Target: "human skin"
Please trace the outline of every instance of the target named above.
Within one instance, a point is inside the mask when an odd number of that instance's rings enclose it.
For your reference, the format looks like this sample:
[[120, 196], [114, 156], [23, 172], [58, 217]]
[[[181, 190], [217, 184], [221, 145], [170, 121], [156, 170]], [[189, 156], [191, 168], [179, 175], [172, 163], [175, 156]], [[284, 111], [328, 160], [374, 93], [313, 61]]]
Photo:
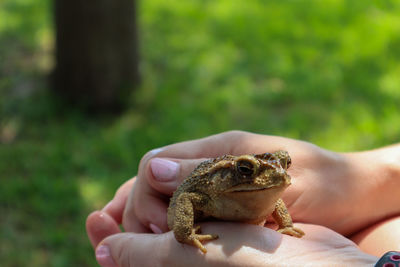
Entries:
[[[284, 199], [294, 220], [326, 226], [344, 235], [351, 235], [390, 216], [395, 216], [400, 213], [398, 205], [393, 204], [399, 202], [399, 179], [395, 179], [399, 174], [397, 163], [399, 159], [398, 147], [391, 147], [365, 152], [342, 154], [327, 151], [305, 142], [280, 137], [259, 135], [234, 131], [198, 140], [171, 145], [145, 155], [140, 164], [137, 181], [129, 197], [127, 196], [132, 186], [132, 182], [125, 184], [117, 193], [113, 201], [100, 212], [95, 212], [90, 215], [87, 223], [88, 233], [93, 245], [97, 246], [103, 238], [119, 232], [118, 224], [122, 222], [126, 232], [143, 233], [154, 232], [159, 233], [168, 231], [166, 223], [166, 196], [170, 195], [185, 176], [202, 160], [224, 154], [239, 154], [271, 152], [282, 149], [288, 151], [294, 161], [289, 173], [292, 177], [293, 184], [284, 194]], [[164, 158], [177, 163], [177, 173], [173, 180], [167, 172], [163, 177], [157, 177], [157, 170], [152, 169], [152, 163], [157, 162], [153, 157]], [[309, 226], [311, 233], [314, 226]], [[122, 220], [123, 209], [125, 212]]]
[[371, 226], [367, 227], [351, 237], [351, 238], [359, 247], [363, 251], [372, 255], [381, 256], [385, 253], [389, 251], [400, 251], [400, 216], [394, 216], [394, 217], [384, 220], [375, 224]]
[[172, 232], [160, 234], [144, 233], [120, 233], [117, 221], [121, 214], [121, 204], [126, 202], [127, 192], [135, 186], [136, 178], [130, 180], [121, 186], [112, 202], [101, 211], [95, 211], [88, 218], [87, 225], [88, 233], [93, 245], [98, 251], [104, 244], [111, 248], [110, 255], [113, 259], [112, 262], [101, 255], [97, 259], [102, 267], [121, 266], [253, 266], [374, 266], [377, 258], [361, 252], [354, 243], [341, 235], [325, 227], [314, 225], [296, 224], [296, 227], [300, 227], [307, 232], [306, 236], [300, 239], [284, 235], [268, 228], [239, 223], [216, 222], [200, 224], [205, 232], [218, 232], [221, 238], [206, 245], [209, 251], [206, 255], [201, 254], [195, 247], [186, 247], [177, 242]]

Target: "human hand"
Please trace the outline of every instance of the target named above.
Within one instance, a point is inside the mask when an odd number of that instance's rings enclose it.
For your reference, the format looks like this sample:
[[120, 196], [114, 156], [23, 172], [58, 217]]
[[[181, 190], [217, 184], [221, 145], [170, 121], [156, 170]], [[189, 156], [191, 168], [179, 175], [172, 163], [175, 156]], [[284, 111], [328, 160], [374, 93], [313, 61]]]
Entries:
[[[166, 223], [166, 210], [168, 197], [197, 164], [206, 158], [218, 156], [222, 154], [239, 154], [271, 152], [282, 149], [289, 151], [293, 161], [292, 166], [289, 170], [293, 184], [286, 192], [284, 198], [295, 221], [311, 222], [325, 225], [345, 234], [350, 233], [367, 221], [371, 221], [388, 211], [381, 209], [376, 210], [376, 205], [368, 205], [375, 201], [371, 193], [371, 179], [375, 178], [373, 168], [366, 153], [346, 154], [339, 154], [327, 151], [308, 143], [280, 137], [258, 135], [241, 132], [229, 132], [198, 140], [181, 143], [165, 147], [157, 153], [151, 152], [145, 155], [141, 162], [139, 170], [139, 180], [135, 188], [131, 190], [134, 179], [130, 180], [120, 188], [112, 201], [101, 212], [97, 211], [90, 215], [87, 222], [88, 235], [95, 247], [103, 238], [120, 232], [118, 225], [122, 223], [122, 213], [127, 202], [124, 219], [124, 228], [128, 231], [140, 233], [153, 232], [160, 233], [168, 230]], [[170, 172], [173, 168], [164, 168], [164, 175], [156, 165], [160, 163], [158, 159], [152, 161], [154, 157], [161, 158], [165, 157], [177, 163], [177, 173]], [[127, 203], [128, 195], [132, 191], [131, 198]], [[373, 154], [372, 159], [376, 161]]]
[[177, 242], [172, 232], [157, 235], [152, 234], [123, 233], [110, 236], [101, 242], [97, 249], [97, 259], [100, 265], [104, 267], [119, 266], [123, 267], [142, 266], [373, 266], [378, 259], [360, 251], [354, 243], [337, 233], [327, 228], [315, 225], [300, 224], [296, 225], [308, 232], [304, 238], [300, 239], [281, 234], [271, 229], [247, 224], [223, 222], [202, 223], [203, 233], [217, 233], [221, 238], [206, 243], [208, 254], [203, 254], [195, 247], [183, 245]]
[[384, 209], [376, 209], [376, 205], [378, 196], [374, 197], [373, 183], [367, 181], [377, 178], [372, 175], [372, 165], [367, 163], [368, 167], [365, 167], [367, 160], [365, 154], [341, 154], [325, 150], [306, 142], [281, 137], [260, 135], [243, 132], [233, 131], [197, 140], [180, 143], [164, 147], [161, 151], [151, 152], [145, 155], [141, 161], [139, 168], [137, 185], [133, 189], [126, 206], [123, 218], [123, 225], [126, 231], [133, 232], [146, 232], [150, 229], [157, 233], [168, 231], [166, 219], [166, 212], [169, 197], [176, 188], [195, 166], [207, 158], [228, 154], [238, 155], [243, 154], [272, 152], [278, 150], [287, 150], [292, 158], [292, 165], [288, 171], [292, 178], [292, 185], [285, 191], [283, 198], [294, 221], [298, 221], [323, 225], [341, 233], [347, 235], [359, 230], [369, 222], [377, 220], [387, 215]]

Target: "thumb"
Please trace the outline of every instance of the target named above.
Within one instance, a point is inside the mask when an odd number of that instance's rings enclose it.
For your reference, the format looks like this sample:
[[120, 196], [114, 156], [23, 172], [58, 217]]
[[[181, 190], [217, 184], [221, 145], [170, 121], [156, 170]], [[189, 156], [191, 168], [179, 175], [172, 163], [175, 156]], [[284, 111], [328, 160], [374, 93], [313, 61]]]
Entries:
[[148, 174], [146, 178], [151, 186], [158, 191], [162, 193], [167, 195], [171, 195], [187, 176], [202, 162], [207, 159], [185, 159], [163, 158], [153, 158], [148, 165], [148, 170], [144, 173]]
[[[129, 232], [143, 232], [143, 226], [149, 228], [155, 233], [160, 233], [168, 231], [167, 220], [167, 209], [168, 205], [166, 196], [170, 196], [197, 165], [206, 159], [187, 159], [163, 158], [153, 158], [145, 165], [145, 169], [141, 173], [124, 211], [123, 222], [124, 229]], [[141, 183], [149, 186], [141, 187]]]
[[[101, 267], [117, 267], [152, 266], [156, 266], [158, 262], [162, 262], [162, 257], [167, 254], [162, 252], [169, 246], [163, 241], [165, 239], [164, 235], [145, 234], [123, 233], [119, 233], [108, 237], [99, 244], [96, 249], [96, 259]], [[149, 255], [149, 251], [157, 251], [157, 253]]]

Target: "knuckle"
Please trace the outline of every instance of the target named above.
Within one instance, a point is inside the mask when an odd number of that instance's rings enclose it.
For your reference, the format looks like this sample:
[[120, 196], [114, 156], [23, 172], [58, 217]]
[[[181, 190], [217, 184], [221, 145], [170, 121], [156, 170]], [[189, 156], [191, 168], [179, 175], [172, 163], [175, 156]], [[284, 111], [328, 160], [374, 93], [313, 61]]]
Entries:
[[141, 159], [139, 163], [139, 168], [145, 165], [147, 161], [148, 162], [150, 160], [153, 154], [150, 150], [149, 152], [146, 153]]
[[118, 266], [125, 267], [130, 267], [134, 266], [134, 262], [132, 258], [133, 254], [132, 253], [131, 242], [130, 238], [124, 238], [121, 243], [119, 250], [116, 256], [117, 258], [116, 260], [118, 264]]
[[224, 133], [226, 134], [226, 135], [231, 138], [241, 138], [243, 136], [247, 134], [247, 132], [239, 130], [231, 130]]
[[[225, 138], [230, 145], [229, 146], [228, 153], [231, 154], [235, 155], [244, 153], [243, 152], [243, 144], [248, 143], [251, 138], [252, 134], [249, 133], [244, 131], [238, 130], [234, 130], [227, 132], [226, 138]], [[240, 145], [237, 144], [242, 144]]]

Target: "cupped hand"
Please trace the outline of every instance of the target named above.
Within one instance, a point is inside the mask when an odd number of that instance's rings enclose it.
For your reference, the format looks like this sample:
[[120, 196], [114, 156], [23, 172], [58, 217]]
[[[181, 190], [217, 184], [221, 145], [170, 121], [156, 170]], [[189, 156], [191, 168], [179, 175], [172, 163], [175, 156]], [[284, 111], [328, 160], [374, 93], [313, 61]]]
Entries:
[[301, 239], [283, 235], [271, 229], [247, 224], [222, 222], [202, 223], [202, 229], [204, 233], [218, 233], [220, 239], [211, 241], [205, 244], [208, 250], [207, 254], [201, 253], [199, 249], [192, 246], [180, 244], [176, 241], [172, 232], [161, 234], [152, 234], [122, 233], [110, 236], [101, 242], [97, 249], [97, 259], [100, 265], [104, 267], [118, 266], [122, 267], [145, 266], [373, 266], [377, 258], [361, 252], [354, 243], [337, 233], [327, 228], [321, 226], [302, 224], [296, 225], [306, 231], [307, 235]]
[[197, 140], [175, 144], [147, 153], [140, 162], [137, 184], [131, 192], [125, 209], [122, 223], [126, 231], [133, 232], [146, 232], [150, 230], [156, 233], [167, 232], [166, 212], [169, 197], [176, 188], [198, 163], [208, 158], [215, 157], [225, 154], [239, 155], [243, 154], [273, 152], [277, 150], [287, 150], [292, 158], [292, 166], [288, 169], [292, 179], [292, 185], [285, 191], [283, 198], [294, 221], [323, 225], [345, 235], [353, 233], [372, 221], [377, 220], [379, 216], [385, 216], [384, 212], [374, 210], [373, 200], [370, 193], [372, 184], [367, 182], [369, 173], [363, 174], [369, 168], [360, 168], [357, 159], [354, 155], [341, 154], [325, 150], [306, 142], [281, 137], [261, 135], [237, 131], [232, 131]]
[[[127, 232], [141, 233], [141, 238], [150, 232], [160, 234], [168, 231], [166, 220], [166, 211], [169, 197], [176, 188], [198, 163], [208, 158], [215, 157], [225, 154], [241, 154], [273, 152], [277, 150], [287, 150], [292, 158], [292, 165], [288, 171], [292, 178], [292, 184], [285, 192], [283, 198], [287, 205], [294, 221], [324, 225], [343, 234], [349, 234], [361, 228], [366, 222], [374, 220], [373, 216], [382, 216], [377, 212], [369, 212], [375, 207], [368, 202], [370, 192], [368, 178], [363, 172], [370, 171], [370, 168], [360, 168], [359, 155], [340, 154], [324, 150], [309, 143], [281, 137], [260, 135], [243, 132], [233, 131], [212, 136], [202, 139], [175, 144], [149, 152], [142, 159], [139, 167], [138, 178], [134, 178], [125, 183], [117, 192], [113, 200], [101, 211], [96, 211], [89, 216], [87, 222], [87, 231], [93, 246], [96, 247], [100, 241], [109, 236], [120, 233], [119, 224], [122, 224]], [[118, 235], [122, 238], [130, 235], [136, 236], [134, 233]], [[170, 244], [178, 244], [174, 239]], [[306, 236], [310, 235], [305, 228]]]

